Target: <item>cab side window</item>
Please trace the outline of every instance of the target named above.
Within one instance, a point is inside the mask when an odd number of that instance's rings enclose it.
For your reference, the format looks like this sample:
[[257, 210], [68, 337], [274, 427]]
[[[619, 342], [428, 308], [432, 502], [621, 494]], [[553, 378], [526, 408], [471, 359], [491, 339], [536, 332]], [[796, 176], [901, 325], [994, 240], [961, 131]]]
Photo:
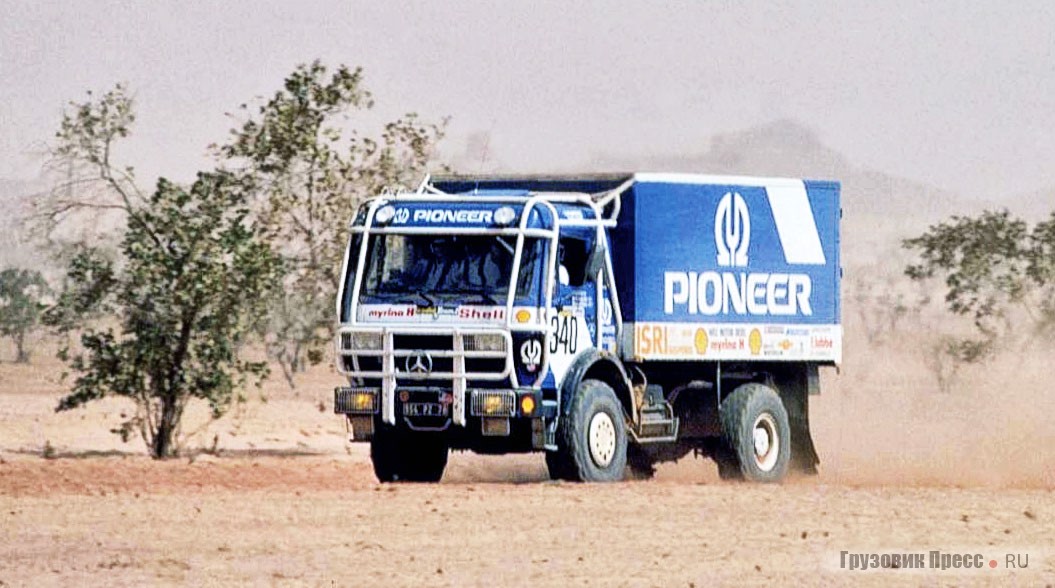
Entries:
[[587, 280], [586, 271], [586, 265], [588, 254], [587, 244], [585, 240], [569, 237], [564, 237], [559, 240], [558, 263], [558, 271], [562, 278], [564, 273], [560, 268], [566, 269], [569, 287], [582, 287]]

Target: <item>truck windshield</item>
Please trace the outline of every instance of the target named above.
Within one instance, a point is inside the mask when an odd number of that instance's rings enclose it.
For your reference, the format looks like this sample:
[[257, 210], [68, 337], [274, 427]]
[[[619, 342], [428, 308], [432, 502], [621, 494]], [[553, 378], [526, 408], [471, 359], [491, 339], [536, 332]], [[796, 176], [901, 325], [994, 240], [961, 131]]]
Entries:
[[[363, 296], [369, 298], [393, 299], [429, 306], [434, 304], [437, 297], [442, 299], [457, 297], [471, 304], [504, 304], [509, 291], [516, 239], [500, 236], [466, 235], [447, 236], [390, 234], [371, 238], [368, 262], [363, 287]], [[529, 239], [525, 246], [521, 273], [517, 290], [518, 296], [529, 294], [535, 275], [535, 260], [540, 249], [537, 239]]]

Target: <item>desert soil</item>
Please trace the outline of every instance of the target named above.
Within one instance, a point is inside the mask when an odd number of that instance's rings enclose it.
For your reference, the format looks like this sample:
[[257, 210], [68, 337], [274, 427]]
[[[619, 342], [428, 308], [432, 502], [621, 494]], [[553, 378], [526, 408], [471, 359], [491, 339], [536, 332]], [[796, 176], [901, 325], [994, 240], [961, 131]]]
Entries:
[[[827, 376], [825, 393], [813, 400], [813, 429], [823, 462], [821, 475], [771, 487], [718, 482], [712, 462], [690, 459], [661, 467], [657, 479], [598, 486], [548, 482], [540, 456], [486, 457], [456, 453], [439, 485], [380, 485], [374, 480], [365, 446], [346, 444], [343, 422], [329, 412], [328, 393], [336, 379], [325, 367], [304, 375], [296, 392], [275, 381], [265, 387], [266, 402], [257, 399], [191, 437], [189, 457], [158, 463], [142, 457], [141, 443], [120, 441], [108, 432], [129, 406], [109, 399], [83, 410], [56, 414], [52, 411], [63, 390], [58, 365], [42, 357], [29, 366], [0, 363], [0, 586], [83, 585], [382, 585], [683, 586], [728, 585], [1055, 585], [1055, 434], [1047, 418], [1052, 401], [1031, 397], [993, 404], [984, 385], [953, 396], [909, 392], [926, 387], [924, 373], [868, 367]], [[977, 553], [999, 562], [995, 569], [850, 571], [840, 568], [840, 552], [926, 552]], [[1028, 569], [1007, 569], [1006, 554], [1028, 555]], [[215, 455], [194, 450], [215, 445]], [[188, 432], [202, 420], [191, 415]]]

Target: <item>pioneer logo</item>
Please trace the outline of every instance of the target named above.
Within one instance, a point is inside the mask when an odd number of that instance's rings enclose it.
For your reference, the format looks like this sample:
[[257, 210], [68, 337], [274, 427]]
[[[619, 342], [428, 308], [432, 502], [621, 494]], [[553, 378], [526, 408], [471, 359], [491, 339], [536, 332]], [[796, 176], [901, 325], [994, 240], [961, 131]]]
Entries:
[[717, 252], [717, 265], [724, 267], [746, 267], [748, 263], [748, 249], [750, 241], [751, 224], [746, 201], [739, 193], [726, 193], [720, 201], [716, 210], [714, 226], [714, 233]]
[[709, 272], [664, 272], [664, 314], [673, 314], [676, 307], [681, 307], [692, 315], [698, 314], [707, 315], [731, 314], [764, 316], [769, 315], [813, 315], [810, 300], [812, 285], [810, 276], [803, 274]]
[[[728, 315], [776, 316], [813, 315], [811, 302], [812, 280], [808, 274], [785, 272], [713, 271], [664, 271], [664, 313], [670, 315], [677, 309], [692, 315]], [[806, 192], [772, 195], [766, 190], [781, 247], [788, 265], [823, 264], [825, 260]], [[751, 218], [746, 200], [739, 192], [727, 192], [719, 201], [715, 210], [713, 232], [715, 241], [717, 266], [724, 268], [747, 268], [749, 261], [748, 251], [751, 239]]]
[[418, 209], [413, 212], [413, 222], [418, 223], [478, 224], [488, 224], [492, 222], [492, 211], [488, 210], [461, 210], [439, 209]]

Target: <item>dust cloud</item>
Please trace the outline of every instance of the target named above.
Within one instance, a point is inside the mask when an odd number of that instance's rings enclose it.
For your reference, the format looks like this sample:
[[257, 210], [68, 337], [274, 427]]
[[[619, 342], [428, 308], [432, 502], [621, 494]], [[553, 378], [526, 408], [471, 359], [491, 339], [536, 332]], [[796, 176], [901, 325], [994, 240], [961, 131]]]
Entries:
[[[1055, 488], [1055, 429], [1050, 421], [1055, 412], [1055, 391], [1050, 386], [1049, 350], [1038, 342], [1036, 349], [1020, 353], [1004, 352], [985, 364], [960, 367], [945, 391], [939, 389], [930, 333], [915, 333], [905, 326], [878, 343], [865, 341], [863, 336], [848, 332], [846, 359], [839, 369], [822, 369], [822, 395], [811, 397], [811, 428], [821, 462], [819, 476], [791, 478], [790, 484], [830, 484], [854, 486], [914, 486], [1043, 489]], [[444, 482], [463, 483], [499, 482], [527, 483], [547, 480], [545, 465], [540, 455], [478, 456], [468, 453], [454, 453]], [[661, 483], [720, 483], [713, 461], [689, 455], [676, 463], [660, 464], [655, 480]]]
[[925, 359], [932, 352], [921, 345], [926, 334], [904, 334], [902, 348], [852, 351], [840, 376], [827, 378], [827, 390], [811, 405], [813, 433], [824, 466], [822, 479], [840, 483], [870, 485], [939, 485], [1038, 488], [1055, 488], [1055, 430], [1050, 420], [1055, 408], [1055, 396], [1048, 382], [1050, 377], [1049, 356], [1044, 349], [1004, 354], [985, 364], [962, 367], [946, 391], [939, 391], [933, 368]]

